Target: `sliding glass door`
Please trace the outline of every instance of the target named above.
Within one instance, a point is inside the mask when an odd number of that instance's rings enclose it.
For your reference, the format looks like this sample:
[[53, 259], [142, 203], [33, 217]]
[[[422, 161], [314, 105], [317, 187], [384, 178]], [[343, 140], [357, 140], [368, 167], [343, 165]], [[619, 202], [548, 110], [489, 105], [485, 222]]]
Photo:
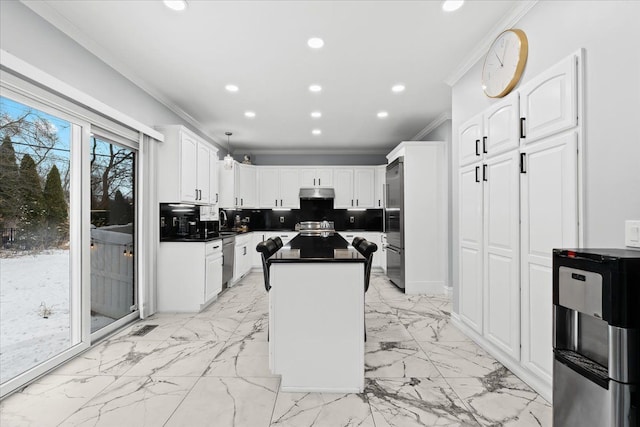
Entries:
[[80, 174], [81, 166], [77, 160], [81, 144], [81, 126], [70, 121], [5, 97], [0, 97], [0, 226], [2, 233], [0, 253], [0, 384], [5, 384], [19, 376], [63, 354], [82, 341], [80, 284], [78, 272], [80, 267], [79, 229], [75, 224], [79, 216], [80, 202]]
[[136, 151], [93, 135], [90, 140], [91, 190], [91, 334], [137, 311], [135, 277], [135, 236], [136, 232], [135, 161]]

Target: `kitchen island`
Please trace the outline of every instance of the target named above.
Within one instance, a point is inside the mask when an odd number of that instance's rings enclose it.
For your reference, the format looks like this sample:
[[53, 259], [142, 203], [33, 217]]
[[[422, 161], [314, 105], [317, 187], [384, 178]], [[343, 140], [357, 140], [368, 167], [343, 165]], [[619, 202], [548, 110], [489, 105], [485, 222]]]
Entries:
[[362, 392], [364, 385], [364, 267], [365, 259], [337, 233], [324, 232], [310, 235], [299, 234], [271, 257], [267, 261], [270, 271], [269, 314], [269, 351], [271, 372], [282, 375], [281, 386], [283, 391], [304, 392]]

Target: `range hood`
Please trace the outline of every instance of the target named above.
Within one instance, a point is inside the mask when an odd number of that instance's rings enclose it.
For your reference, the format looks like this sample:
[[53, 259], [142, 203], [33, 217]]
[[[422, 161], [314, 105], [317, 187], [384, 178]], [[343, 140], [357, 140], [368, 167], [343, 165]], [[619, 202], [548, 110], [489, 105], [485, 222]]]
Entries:
[[333, 188], [320, 188], [312, 187], [310, 188], [300, 188], [299, 198], [302, 200], [308, 200], [321, 199], [326, 200], [335, 198], [335, 192]]

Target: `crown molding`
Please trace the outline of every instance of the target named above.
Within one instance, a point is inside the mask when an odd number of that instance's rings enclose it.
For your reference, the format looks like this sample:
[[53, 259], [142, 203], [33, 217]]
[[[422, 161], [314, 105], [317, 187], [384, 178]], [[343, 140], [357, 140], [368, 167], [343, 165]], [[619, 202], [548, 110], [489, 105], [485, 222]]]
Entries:
[[452, 117], [450, 112], [445, 112], [441, 114], [424, 128], [414, 136], [411, 140], [418, 141], [422, 141], [423, 137], [427, 135], [447, 120], [450, 120]]
[[239, 155], [245, 154], [254, 155], [339, 155], [387, 155], [393, 147], [388, 148], [372, 149], [352, 149], [348, 150], [336, 149], [262, 149], [240, 148], [232, 149], [232, 155]]
[[452, 86], [456, 84], [480, 59], [482, 59], [497, 36], [504, 31], [511, 28], [535, 6], [539, 0], [522, 0], [517, 2], [510, 12], [490, 30], [488, 34], [473, 48], [468, 56], [444, 81], [447, 85]]
[[153, 98], [191, 125], [217, 145], [222, 149], [222, 144], [219, 139], [207, 132], [205, 126], [196, 119], [166, 97], [155, 87], [151, 85], [118, 60], [112, 53], [74, 25], [65, 17], [56, 10], [48, 1], [40, 0], [21, 0], [19, 1], [45, 20], [68, 36], [74, 41], [138, 87]]

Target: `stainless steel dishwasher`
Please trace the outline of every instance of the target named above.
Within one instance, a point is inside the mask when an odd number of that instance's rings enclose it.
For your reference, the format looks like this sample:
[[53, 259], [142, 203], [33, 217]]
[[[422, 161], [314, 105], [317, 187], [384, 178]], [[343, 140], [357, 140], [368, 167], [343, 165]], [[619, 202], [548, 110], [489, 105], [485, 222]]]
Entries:
[[223, 261], [222, 284], [222, 288], [223, 290], [227, 288], [227, 285], [233, 276], [234, 267], [234, 263], [235, 235], [223, 237], [222, 241]]

